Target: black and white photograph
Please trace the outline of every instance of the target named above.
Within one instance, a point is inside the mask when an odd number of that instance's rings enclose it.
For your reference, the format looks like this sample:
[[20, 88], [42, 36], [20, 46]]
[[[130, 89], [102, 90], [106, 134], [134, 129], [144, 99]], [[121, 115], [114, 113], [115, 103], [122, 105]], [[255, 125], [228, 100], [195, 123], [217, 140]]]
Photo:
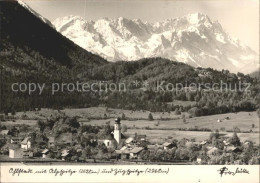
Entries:
[[[248, 180], [253, 183], [259, 182], [260, 148], [259, 125], [260, 109], [259, 38], [259, 0], [5, 0], [0, 2], [0, 156], [1, 182], [89, 182], [171, 182], [175, 180], [179, 182], [242, 182]], [[212, 175], [211, 179], [203, 174]], [[179, 177], [174, 177], [179, 170]], [[215, 181], [214, 176], [220, 179]]]

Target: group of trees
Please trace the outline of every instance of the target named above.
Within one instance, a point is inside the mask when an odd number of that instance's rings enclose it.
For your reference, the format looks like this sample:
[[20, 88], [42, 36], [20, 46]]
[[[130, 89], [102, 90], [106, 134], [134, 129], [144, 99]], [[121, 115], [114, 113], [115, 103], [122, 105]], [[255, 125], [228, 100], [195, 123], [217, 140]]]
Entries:
[[[179, 141], [175, 139], [171, 142], [175, 147], [168, 150], [164, 150], [160, 148], [157, 148], [153, 150], [149, 149], [144, 150], [140, 154], [140, 159], [148, 161], [166, 161], [164, 162], [175, 161], [177, 162], [182, 161], [187, 161], [196, 162], [197, 158], [201, 158], [202, 164], [260, 164], [259, 152], [260, 154], [260, 146], [255, 147], [251, 141], [248, 141], [247, 144], [242, 144], [236, 133], [232, 134], [234, 135], [227, 140], [233, 145], [241, 150], [237, 152], [227, 152], [218, 132], [211, 132], [210, 136], [206, 145], [199, 145], [191, 143], [187, 146], [186, 139], [182, 139]], [[207, 147], [211, 146], [219, 148], [213, 154], [209, 155]]]
[[[8, 65], [7, 69], [0, 70], [2, 74], [1, 83], [1, 111], [6, 113], [11, 112], [33, 110], [36, 108], [51, 108], [60, 109], [66, 107], [73, 107], [80, 108], [85, 107], [104, 106], [112, 108], [116, 108], [134, 110], [148, 110], [152, 112], [168, 112], [175, 111], [175, 113], [187, 111], [194, 107], [198, 108], [194, 113], [199, 116], [232, 112], [255, 110], [259, 105], [259, 86], [258, 79], [252, 78], [248, 75], [238, 74], [234, 74], [224, 71], [218, 71], [211, 69], [204, 69], [200, 68], [196, 69], [182, 63], [175, 62], [160, 58], [145, 59], [135, 62], [123, 62], [102, 64], [99, 66], [90, 63], [86, 65], [79, 63], [70, 69], [56, 63], [53, 60], [47, 61], [53, 64], [42, 65], [30, 67], [25, 64], [22, 72], [18, 68], [12, 69], [8, 60], [19, 60], [23, 58], [24, 50], [17, 50], [18, 55], [14, 54], [4, 58], [4, 63]], [[64, 91], [60, 91], [53, 95], [51, 89], [52, 83], [67, 83], [86, 82], [90, 84], [98, 81], [104, 81], [108, 83], [126, 83], [126, 91], [117, 91], [97, 92], [92, 91], [86, 93], [77, 91], [73, 92]], [[10, 89], [13, 83], [45, 83], [46, 87], [39, 96], [39, 89], [30, 95], [25, 92], [14, 92]], [[222, 92], [210, 90], [205, 90], [203, 83], [210, 83], [211, 87], [215, 83], [221, 83], [221, 81], [231, 85], [231, 90], [223, 90]], [[174, 100], [189, 101], [195, 102], [193, 105], [183, 107], [179, 106], [177, 112]], [[184, 88], [176, 88], [171, 91], [166, 90], [167, 83], [177, 84], [182, 83]], [[195, 91], [191, 90], [187, 86], [192, 83], [202, 83], [202, 86]], [[240, 81], [251, 84], [247, 91], [243, 91], [247, 86], [242, 86], [242, 92], [234, 89], [238, 89]], [[161, 81], [166, 81], [161, 87], [165, 89], [158, 91], [156, 85]], [[150, 83], [145, 90], [141, 90], [143, 81], [147, 81]], [[208, 72], [211, 76], [203, 77], [198, 76], [200, 72]], [[134, 85], [133, 81], [138, 81], [140, 85]], [[33, 55], [29, 54], [28, 58], [33, 59]], [[43, 59], [39, 54], [39, 60]]]

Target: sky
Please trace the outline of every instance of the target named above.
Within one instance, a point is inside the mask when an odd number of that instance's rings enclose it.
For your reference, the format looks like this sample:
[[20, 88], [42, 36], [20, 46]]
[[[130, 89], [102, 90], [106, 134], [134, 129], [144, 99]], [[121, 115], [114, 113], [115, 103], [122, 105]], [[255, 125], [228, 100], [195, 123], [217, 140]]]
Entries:
[[153, 22], [160, 21], [165, 19], [183, 16], [191, 13], [200, 12], [208, 15], [213, 20], [218, 20], [222, 26], [231, 36], [239, 38], [243, 43], [249, 46], [254, 50], [259, 53], [259, 0], [192, 0], [194, 1], [186, 0], [22, 0], [25, 2], [33, 9], [49, 20], [52, 21], [57, 18], [69, 15], [76, 15], [84, 17], [87, 20], [96, 20], [104, 17], [113, 18], [123, 17], [131, 19], [139, 18], [144, 21]]

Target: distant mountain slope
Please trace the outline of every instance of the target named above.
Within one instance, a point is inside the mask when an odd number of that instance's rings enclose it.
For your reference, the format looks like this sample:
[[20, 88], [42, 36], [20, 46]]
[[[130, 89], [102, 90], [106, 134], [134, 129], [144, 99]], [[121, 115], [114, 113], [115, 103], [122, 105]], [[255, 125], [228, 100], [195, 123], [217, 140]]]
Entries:
[[73, 101], [78, 104], [82, 101], [89, 103], [91, 97], [86, 95], [84, 99], [78, 94], [67, 95], [60, 92], [58, 96], [52, 96], [51, 92], [49, 87], [40, 95], [35, 94], [29, 95], [28, 92], [15, 92], [11, 90], [12, 83], [45, 83], [50, 87], [53, 82], [72, 82], [81, 77], [76, 73], [83, 73], [96, 66], [99, 66], [108, 63], [104, 59], [85, 50], [68, 39], [55, 30], [50, 24], [50, 22], [31, 10], [27, 5], [16, 1], [0, 1], [0, 89], [0, 112], [4, 111], [23, 110], [31, 110], [37, 107], [57, 107], [73, 105]]
[[76, 64], [83, 62], [91, 64], [101, 64], [106, 62], [105, 60], [98, 56], [92, 54], [81, 48], [63, 36], [54, 29], [47, 20], [42, 18], [42, 17], [31, 10], [24, 4], [20, 5], [17, 1], [1, 1], [0, 4], [1, 8], [0, 12], [1, 34], [1, 42], [2, 56], [7, 56], [14, 57], [16, 54], [18, 58], [10, 60], [12, 62], [16, 62], [21, 64], [25, 64], [27, 60], [31, 60], [31, 65], [36, 65], [39, 61], [36, 55], [37, 55], [45, 59], [47, 66], [49, 61], [53, 62], [53, 63], [71, 67]]
[[155, 23], [144, 22], [138, 19], [131, 20], [125, 18], [111, 19], [105, 18], [95, 21], [85, 21], [82, 17], [70, 16], [56, 19], [53, 23], [57, 30], [80, 46], [111, 61], [125, 60], [130, 61], [150, 57], [161, 57], [186, 63], [193, 66], [198, 67], [221, 69], [227, 69], [233, 72], [239, 72], [249, 73], [256, 70], [258, 64], [258, 55], [248, 47], [244, 45], [237, 39], [232, 39], [217, 21], [212, 21], [208, 16], [201, 13], [195, 13], [180, 18], [170, 19]]

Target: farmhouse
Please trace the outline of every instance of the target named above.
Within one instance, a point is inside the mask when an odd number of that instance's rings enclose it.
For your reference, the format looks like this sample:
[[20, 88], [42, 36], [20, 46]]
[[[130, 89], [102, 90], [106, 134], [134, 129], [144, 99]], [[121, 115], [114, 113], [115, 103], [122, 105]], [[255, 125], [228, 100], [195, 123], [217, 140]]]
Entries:
[[17, 148], [18, 149], [12, 148], [14, 149], [9, 149], [9, 157], [12, 158], [23, 158], [23, 149]]
[[207, 153], [207, 155], [210, 157], [217, 155], [217, 154], [219, 151], [219, 149], [215, 147], [211, 148]]
[[0, 130], [0, 135], [6, 136], [7, 134], [8, 136], [9, 130], [2, 130], [1, 132]]
[[123, 159], [123, 160], [131, 158], [130, 157], [130, 153], [129, 149], [120, 150], [122, 149], [118, 150], [115, 151], [118, 159]]
[[139, 155], [142, 150], [144, 150], [144, 148], [142, 147], [137, 147], [133, 148], [130, 152], [130, 157], [131, 159], [135, 159], [139, 158]]
[[113, 134], [110, 134], [106, 136], [105, 135], [104, 139], [101, 139], [97, 140], [101, 143], [104, 143], [107, 148], [111, 148], [115, 147], [115, 142], [116, 144]]
[[136, 141], [146, 141], [146, 135], [136, 135]]
[[21, 143], [21, 148], [27, 150], [31, 148], [31, 144], [30, 137], [26, 137]]
[[32, 151], [28, 151], [24, 149], [20, 148], [10, 148], [9, 151], [9, 157], [12, 158], [28, 158], [33, 157], [33, 153]]
[[166, 141], [163, 145], [163, 149], [166, 150], [168, 150], [174, 147], [175, 145], [171, 143], [167, 142]]
[[42, 158], [45, 158], [43, 159], [47, 158], [47, 156], [49, 153], [50, 152], [49, 149], [44, 149], [42, 152]]
[[61, 153], [62, 160], [66, 160], [67, 158], [72, 156], [69, 151], [70, 150], [63, 150]]
[[232, 145], [233, 146], [226, 146], [225, 149], [226, 152], [233, 152], [236, 153], [241, 152], [243, 151], [239, 148]]
[[21, 137], [12, 137], [11, 139], [11, 143], [14, 144], [20, 144], [22, 142], [23, 138]]

